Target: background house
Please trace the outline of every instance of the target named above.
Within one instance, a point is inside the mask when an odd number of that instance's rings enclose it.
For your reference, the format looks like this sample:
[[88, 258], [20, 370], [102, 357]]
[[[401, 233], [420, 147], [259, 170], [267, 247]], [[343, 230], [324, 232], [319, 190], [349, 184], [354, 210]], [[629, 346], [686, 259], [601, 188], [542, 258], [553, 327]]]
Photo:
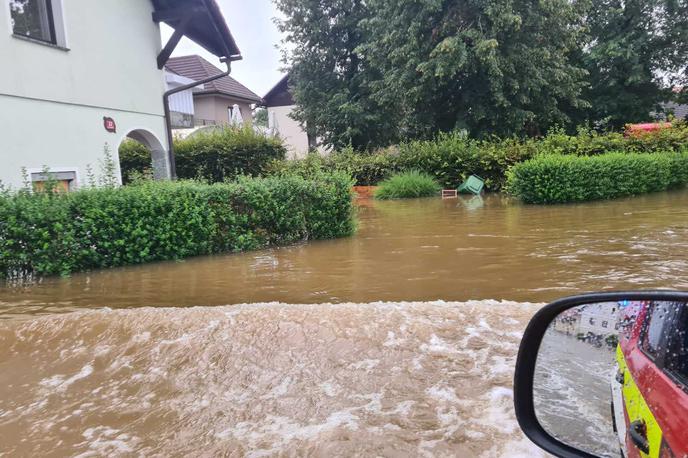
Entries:
[[[241, 116], [245, 123], [252, 125], [252, 104], [260, 103], [262, 99], [249, 89], [230, 76], [226, 76], [206, 84], [201, 88], [194, 88], [193, 92], [194, 114], [194, 122], [195, 126], [228, 124], [232, 117], [232, 111], [238, 107]], [[199, 81], [214, 75], [220, 75], [222, 71], [200, 56], [195, 55], [170, 58], [165, 68], [176, 74], [194, 80]]]
[[[119, 145], [128, 136], [143, 143], [152, 151], [154, 174], [159, 178], [169, 177], [173, 170], [169, 154], [163, 98], [166, 88], [162, 67], [180, 39], [186, 36], [213, 54], [231, 60], [240, 59], [239, 51], [214, 0], [119, 0], [112, 2], [85, 0], [7, 0], [0, 2], [0, 55], [7, 66], [0, 74], [0, 181], [13, 187], [22, 187], [24, 167], [30, 180], [39, 184], [50, 176], [41, 173], [45, 165], [63, 188], [70, 189], [85, 183], [88, 167], [97, 170], [106, 144], [116, 160]], [[172, 39], [163, 48], [160, 36], [159, 22], [169, 24], [175, 31]]]
[[269, 129], [278, 134], [284, 141], [293, 158], [301, 158], [305, 156], [309, 150], [316, 147], [316, 143], [314, 138], [310, 138], [306, 131], [299, 122], [291, 118], [290, 115], [296, 107], [296, 105], [289, 91], [289, 76], [285, 75], [263, 98], [263, 102], [268, 111], [268, 125]]

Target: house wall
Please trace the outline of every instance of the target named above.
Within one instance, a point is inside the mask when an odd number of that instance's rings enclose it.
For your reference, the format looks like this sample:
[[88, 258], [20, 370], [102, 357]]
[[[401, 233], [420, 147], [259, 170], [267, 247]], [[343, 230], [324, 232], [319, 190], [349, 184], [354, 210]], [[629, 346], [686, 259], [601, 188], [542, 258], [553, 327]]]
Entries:
[[[104, 144], [109, 144], [114, 154], [122, 139], [130, 130], [139, 129], [150, 132], [149, 138], [157, 138], [157, 149], [167, 149], [162, 99], [165, 88], [163, 72], [157, 69], [156, 57], [161, 48], [159, 27], [151, 20], [152, 2], [136, 0], [119, 0], [115, 2], [95, 2], [91, 0], [54, 0], [62, 12], [65, 36], [64, 49], [12, 37], [9, 3], [3, 0], [0, 4], [0, 54], [5, 62], [11, 62], [11, 67], [0, 73], [0, 181], [15, 186], [21, 185], [21, 166], [31, 169], [47, 166], [54, 170], [69, 168], [76, 172], [82, 185], [88, 163], [95, 168], [102, 157]], [[112, 117], [117, 124], [117, 133], [108, 133], [103, 126], [103, 117]]]
[[289, 117], [295, 106], [286, 106], [268, 107], [268, 118], [271, 122], [273, 116], [275, 116], [277, 123], [277, 128], [279, 135], [283, 140], [289, 152], [289, 158], [293, 159], [297, 159], [305, 157], [309, 150], [308, 137], [305, 131], [298, 122]]
[[588, 305], [582, 313], [579, 326], [579, 332], [586, 334], [589, 332], [599, 335], [603, 335], [614, 334], [618, 332], [617, 322], [618, 318], [618, 312], [619, 306], [615, 303], [601, 303]]
[[212, 121], [218, 124], [228, 124], [230, 120], [228, 108], [235, 104], [239, 105], [244, 122], [248, 125], [252, 125], [252, 110], [249, 103], [235, 99], [213, 95], [194, 95], [194, 106], [196, 123], [201, 125], [203, 120]]

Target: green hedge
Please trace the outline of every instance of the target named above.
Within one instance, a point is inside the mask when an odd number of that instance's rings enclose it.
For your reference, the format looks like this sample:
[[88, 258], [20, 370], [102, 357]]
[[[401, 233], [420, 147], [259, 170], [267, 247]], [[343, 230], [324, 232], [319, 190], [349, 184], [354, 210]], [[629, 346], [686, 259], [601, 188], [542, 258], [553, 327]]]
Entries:
[[256, 132], [249, 126], [240, 128], [234, 127], [226, 127], [206, 132], [202, 132], [182, 140], [176, 140], [174, 145], [177, 171], [178, 177], [182, 179], [200, 179], [214, 183], [221, 182], [242, 175], [258, 176], [264, 173], [269, 163], [276, 160], [285, 158], [286, 150], [280, 139], [266, 136]]
[[508, 172], [508, 191], [526, 203], [546, 204], [576, 202], [621, 197], [663, 190], [688, 184], [688, 152], [672, 153], [612, 153], [594, 156], [554, 155], [542, 155], [514, 166]]
[[358, 153], [348, 149], [322, 157], [314, 153], [299, 161], [279, 161], [271, 165], [271, 172], [287, 170], [305, 175], [313, 170], [345, 171], [353, 176], [357, 185], [374, 185], [400, 172], [416, 170], [432, 175], [444, 188], [455, 188], [470, 175], [477, 175], [484, 179], [487, 191], [499, 191], [505, 184], [507, 171], [511, 166], [542, 154], [558, 154], [589, 156], [613, 152], [636, 153], [673, 153], [684, 149], [688, 143], [688, 128], [685, 123], [677, 123], [671, 128], [637, 136], [625, 136], [619, 133], [601, 134], [589, 129], [580, 129], [576, 135], [568, 135], [557, 129], [541, 139], [500, 139], [478, 140], [470, 139], [458, 133], [442, 134], [432, 141], [413, 141], [371, 153]]
[[379, 184], [379, 188], [375, 191], [375, 198], [380, 199], [392, 199], [409, 198], [428, 197], [437, 195], [441, 189], [440, 185], [428, 174], [416, 171], [411, 171], [395, 175], [383, 181]]
[[148, 175], [152, 173], [152, 161], [151, 152], [142, 144], [134, 140], [127, 139], [119, 146], [119, 155], [120, 167], [122, 175], [122, 180], [124, 184], [130, 184], [138, 177]]
[[179, 259], [189, 256], [253, 249], [305, 240], [331, 238], [349, 235], [354, 229], [350, 178], [345, 174], [319, 175], [314, 181], [292, 176], [265, 178], [240, 178], [232, 183], [208, 185], [191, 182], [150, 182], [118, 188], [85, 190], [64, 194], [31, 193], [27, 192], [0, 195], [0, 277], [13, 278], [59, 274], [161, 260]]

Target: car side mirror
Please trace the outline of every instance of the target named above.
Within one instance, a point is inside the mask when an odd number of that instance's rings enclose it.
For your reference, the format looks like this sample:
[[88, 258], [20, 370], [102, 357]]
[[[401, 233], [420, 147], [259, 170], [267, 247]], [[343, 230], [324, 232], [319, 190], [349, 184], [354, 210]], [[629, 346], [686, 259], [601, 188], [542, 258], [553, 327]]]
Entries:
[[539, 447], [558, 457], [603, 457], [688, 456], [688, 325], [688, 293], [664, 291], [639, 291], [635, 292], [589, 294], [561, 299], [540, 309], [527, 326], [518, 353], [514, 382], [514, 401], [517, 420], [525, 435]]

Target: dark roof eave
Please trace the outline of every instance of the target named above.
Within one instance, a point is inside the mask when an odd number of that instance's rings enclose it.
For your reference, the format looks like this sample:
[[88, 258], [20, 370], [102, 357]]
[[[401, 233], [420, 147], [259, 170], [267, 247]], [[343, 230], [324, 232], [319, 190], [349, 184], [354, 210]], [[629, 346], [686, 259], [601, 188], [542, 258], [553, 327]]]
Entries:
[[280, 79], [279, 82], [274, 85], [263, 98], [263, 100], [266, 100], [270, 98], [274, 93], [280, 89], [281, 85], [285, 83], [286, 79], [287, 81], [289, 77], [288, 73]]
[[264, 100], [259, 98], [250, 98], [229, 93], [223, 91], [211, 90], [203, 90], [199, 91], [194, 91], [193, 94], [194, 96], [199, 95], [207, 96], [218, 95], [243, 101], [247, 101], [253, 103], [260, 104], [264, 103]]
[[211, 16], [213, 19], [218, 30], [222, 36], [227, 48], [228, 55], [224, 56], [217, 56], [220, 57], [225, 57], [230, 61], [238, 61], [243, 59], [240, 51], [229, 29], [225, 19], [220, 9], [215, 0], [202, 0]]
[[[183, 34], [187, 37], [218, 57], [229, 62], [243, 59], [241, 53], [229, 29], [220, 9], [215, 0], [153, 0], [154, 8], [154, 20], [165, 23], [176, 30], [184, 26]], [[194, 13], [193, 17], [188, 15]], [[187, 23], [183, 25], [184, 19]]]

